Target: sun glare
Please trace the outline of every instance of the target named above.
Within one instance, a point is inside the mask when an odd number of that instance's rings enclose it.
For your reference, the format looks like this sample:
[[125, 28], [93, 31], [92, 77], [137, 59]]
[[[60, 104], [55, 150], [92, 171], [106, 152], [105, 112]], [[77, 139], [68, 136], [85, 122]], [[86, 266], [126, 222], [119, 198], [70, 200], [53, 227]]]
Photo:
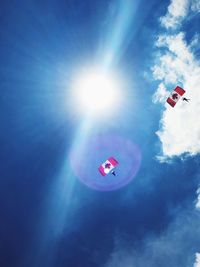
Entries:
[[72, 91], [74, 95], [75, 105], [82, 111], [80, 112], [92, 113], [92, 115], [98, 115], [110, 111], [114, 109], [118, 106], [120, 98], [121, 98], [120, 93], [119, 82], [112, 76], [107, 73], [91, 70], [93, 71], [85, 71], [76, 77], [73, 86]]

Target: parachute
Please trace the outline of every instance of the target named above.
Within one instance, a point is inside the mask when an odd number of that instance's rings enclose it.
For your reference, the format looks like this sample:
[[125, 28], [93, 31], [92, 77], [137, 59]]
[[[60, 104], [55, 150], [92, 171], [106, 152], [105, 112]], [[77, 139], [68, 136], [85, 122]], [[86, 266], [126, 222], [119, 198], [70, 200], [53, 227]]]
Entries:
[[114, 170], [113, 169], [119, 164], [117, 160], [115, 158], [111, 157], [109, 158], [104, 162], [100, 165], [98, 169], [102, 176], [105, 176], [111, 172], [111, 174], [115, 175], [114, 176], [116, 175]]
[[185, 92], [185, 90], [178, 86], [171, 92], [171, 93], [169, 97], [167, 99], [167, 103], [173, 107], [175, 106], [178, 101], [183, 95]]

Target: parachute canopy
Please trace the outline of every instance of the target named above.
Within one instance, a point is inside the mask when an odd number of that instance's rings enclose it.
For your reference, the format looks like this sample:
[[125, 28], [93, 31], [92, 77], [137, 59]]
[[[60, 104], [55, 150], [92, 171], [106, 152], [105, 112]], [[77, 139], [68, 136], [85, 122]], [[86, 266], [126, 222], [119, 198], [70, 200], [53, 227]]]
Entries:
[[185, 92], [185, 90], [178, 86], [171, 92], [170, 96], [167, 98], [167, 103], [173, 107], [175, 106], [178, 101], [182, 96]]
[[98, 169], [102, 176], [104, 176], [111, 172], [112, 174], [112, 170], [119, 164], [117, 160], [115, 158], [111, 157], [109, 158], [105, 161], [105, 162], [100, 165]]

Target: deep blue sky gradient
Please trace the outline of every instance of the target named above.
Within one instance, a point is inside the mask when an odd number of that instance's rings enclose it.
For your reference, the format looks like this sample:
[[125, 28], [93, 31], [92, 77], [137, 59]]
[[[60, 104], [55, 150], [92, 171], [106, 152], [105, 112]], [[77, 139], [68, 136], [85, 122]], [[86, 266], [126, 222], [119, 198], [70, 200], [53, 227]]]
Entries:
[[[112, 123], [106, 122], [104, 127], [101, 122], [98, 131], [105, 133], [114, 133], [130, 139], [140, 147], [142, 154], [141, 167], [135, 179], [125, 187], [113, 192], [98, 192], [87, 187], [75, 177], [68, 161], [68, 154], [80, 128], [83, 118], [67, 107], [67, 97], [72, 73], [80, 66], [87, 64], [97, 64], [103, 53], [112, 46], [112, 33], [115, 29], [116, 18], [124, 1], [65, 0], [53, 1], [11, 1], [1, 1], [0, 16], [0, 123], [1, 128], [0, 137], [0, 266], [5, 267], [65, 267], [104, 267], [119, 242], [121, 247], [134, 249], [142, 260], [134, 266], [145, 266], [142, 261], [147, 255], [144, 249], [150, 238], [157, 239], [169, 230], [173, 233], [173, 223], [177, 220], [186, 228], [200, 216], [194, 210], [195, 193], [199, 183], [199, 156], [183, 159], [175, 158], [172, 164], [158, 162], [155, 157], [161, 151], [161, 145], [155, 133], [158, 129], [160, 116], [163, 106], [152, 104], [152, 96], [157, 86], [157, 82], [150, 78], [154, 52], [154, 44], [157, 33], [161, 30], [158, 21], [159, 17], [165, 15], [169, 1], [136, 1], [134, 6], [135, 10], [119, 46], [117, 58], [112, 67], [123, 74], [129, 82], [128, 93], [129, 97], [120, 115], [113, 119]], [[177, 254], [172, 256], [173, 267], [189, 267], [188, 258], [194, 261], [194, 255], [200, 247], [200, 240], [197, 236], [198, 227], [193, 232], [187, 232], [188, 247], [181, 248], [180, 241]], [[148, 266], [166, 266], [158, 249], [158, 258]], [[194, 23], [193, 32], [197, 29]], [[186, 38], [191, 38], [189, 33]], [[177, 256], [181, 258], [180, 263]]]

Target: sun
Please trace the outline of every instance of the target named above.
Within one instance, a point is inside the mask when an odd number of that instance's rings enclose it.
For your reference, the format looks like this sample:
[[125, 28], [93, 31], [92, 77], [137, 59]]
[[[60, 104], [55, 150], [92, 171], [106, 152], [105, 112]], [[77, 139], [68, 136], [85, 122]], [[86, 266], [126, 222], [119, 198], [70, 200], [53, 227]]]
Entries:
[[120, 89], [120, 84], [114, 76], [107, 72], [96, 70], [89, 69], [85, 70], [75, 77], [72, 90], [74, 99], [74, 104], [80, 111], [85, 113], [89, 113], [93, 115], [101, 115], [105, 113], [111, 112], [118, 107], [121, 98]]

